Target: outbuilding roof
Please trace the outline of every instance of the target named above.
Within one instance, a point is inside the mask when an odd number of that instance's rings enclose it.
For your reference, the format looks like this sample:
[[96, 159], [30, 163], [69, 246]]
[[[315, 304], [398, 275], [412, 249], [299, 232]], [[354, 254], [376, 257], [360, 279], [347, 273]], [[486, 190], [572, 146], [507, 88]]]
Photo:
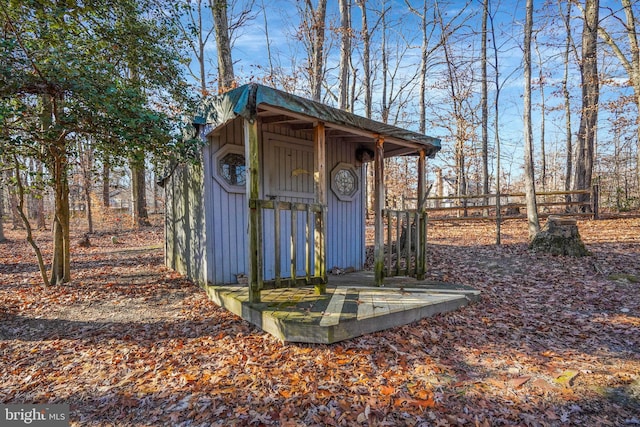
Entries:
[[315, 122], [324, 122], [328, 137], [343, 137], [345, 141], [372, 149], [378, 137], [383, 137], [385, 142], [385, 157], [412, 154], [425, 149], [427, 157], [433, 157], [441, 148], [439, 139], [366, 118], [358, 115], [272, 88], [254, 83], [250, 83], [231, 90], [206, 102], [201, 115], [194, 120], [194, 124], [211, 125], [211, 133], [239, 115], [252, 121], [258, 118], [264, 123], [275, 123], [301, 130], [312, 130]]

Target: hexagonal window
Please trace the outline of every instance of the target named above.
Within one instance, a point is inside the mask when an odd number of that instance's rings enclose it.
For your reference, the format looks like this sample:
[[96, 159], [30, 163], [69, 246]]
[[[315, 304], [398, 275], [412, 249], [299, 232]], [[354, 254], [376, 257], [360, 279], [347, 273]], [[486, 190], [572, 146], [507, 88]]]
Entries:
[[246, 174], [247, 170], [246, 166], [244, 150], [241, 145], [227, 144], [215, 153], [212, 156], [213, 176], [218, 183], [229, 193], [242, 193], [246, 191]]
[[339, 200], [345, 201], [349, 201], [353, 200], [359, 189], [359, 183], [358, 176], [353, 166], [347, 163], [340, 163], [331, 171], [331, 190], [335, 193]]
[[218, 160], [218, 172], [221, 178], [230, 185], [237, 186], [244, 186], [246, 183], [246, 174], [245, 157], [243, 154], [235, 153], [228, 153]]

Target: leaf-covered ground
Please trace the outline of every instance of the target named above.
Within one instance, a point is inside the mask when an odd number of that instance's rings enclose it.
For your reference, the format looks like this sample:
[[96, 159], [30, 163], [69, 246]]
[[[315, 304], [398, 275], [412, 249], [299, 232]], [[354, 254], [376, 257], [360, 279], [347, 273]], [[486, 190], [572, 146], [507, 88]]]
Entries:
[[[138, 231], [119, 231], [116, 245], [107, 232], [91, 237], [91, 248], [73, 247], [73, 282], [46, 290], [40, 287], [34, 257], [20, 231], [6, 231], [12, 242], [0, 244], [0, 403], [69, 403], [73, 425], [179, 425], [184, 426], [241, 425], [324, 426], [330, 425], [409, 426], [489, 426], [640, 425], [640, 219], [579, 221], [581, 234], [593, 256], [581, 260], [528, 253], [523, 221], [504, 224], [502, 247], [494, 246], [494, 226], [475, 223], [435, 223], [430, 226], [430, 278], [472, 285], [483, 292], [481, 301], [463, 309], [408, 325], [328, 346], [284, 344], [205, 299], [202, 291], [162, 265], [162, 229], [152, 227]], [[47, 254], [49, 231], [37, 235]]]

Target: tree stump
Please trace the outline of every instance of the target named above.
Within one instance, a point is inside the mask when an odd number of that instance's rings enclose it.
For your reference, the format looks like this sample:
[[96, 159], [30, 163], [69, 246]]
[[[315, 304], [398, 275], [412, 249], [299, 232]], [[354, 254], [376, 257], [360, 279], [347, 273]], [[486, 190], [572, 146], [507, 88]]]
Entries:
[[544, 227], [534, 238], [529, 245], [529, 249], [535, 252], [540, 252], [549, 253], [555, 255], [565, 255], [579, 257], [590, 255], [579, 235], [576, 219], [557, 216], [548, 216], [547, 222]]

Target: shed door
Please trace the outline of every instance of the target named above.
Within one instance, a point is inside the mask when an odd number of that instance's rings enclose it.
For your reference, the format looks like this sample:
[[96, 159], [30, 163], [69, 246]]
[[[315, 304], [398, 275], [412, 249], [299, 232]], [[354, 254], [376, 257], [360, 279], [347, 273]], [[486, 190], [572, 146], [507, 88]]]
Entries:
[[265, 134], [263, 147], [265, 155], [265, 194], [267, 198], [277, 198], [277, 200], [310, 203], [314, 202], [314, 182], [313, 178], [314, 158], [313, 146], [311, 141], [300, 140], [272, 134]]
[[[265, 199], [271, 199], [281, 201], [303, 203], [313, 203], [315, 199], [313, 172], [314, 164], [314, 153], [312, 141], [299, 140], [279, 135], [265, 133], [263, 139], [264, 143], [263, 148], [265, 162], [264, 167]], [[313, 235], [313, 223], [308, 224], [306, 213], [302, 211], [297, 212], [295, 245], [291, 243], [292, 221], [291, 211], [280, 211], [280, 221], [281, 233], [280, 238], [281, 258], [280, 265], [281, 277], [290, 277], [292, 247], [295, 247], [296, 261], [296, 276], [305, 276], [305, 253], [306, 249], [305, 238], [306, 233]], [[264, 227], [263, 231], [264, 247], [264, 279], [269, 280], [275, 278], [275, 269], [274, 214], [273, 210], [264, 210], [263, 214]]]

